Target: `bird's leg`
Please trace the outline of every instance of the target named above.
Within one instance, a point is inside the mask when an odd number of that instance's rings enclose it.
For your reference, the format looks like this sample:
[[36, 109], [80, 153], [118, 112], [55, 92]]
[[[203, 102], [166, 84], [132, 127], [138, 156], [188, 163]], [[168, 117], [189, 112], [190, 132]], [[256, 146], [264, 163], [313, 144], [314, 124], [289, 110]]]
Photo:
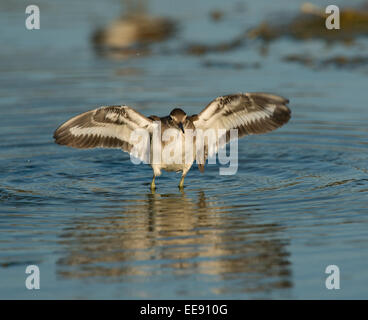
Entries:
[[153, 178], [151, 184], [150, 183], [151, 190], [155, 190], [155, 175], [153, 175]]
[[178, 187], [181, 189], [185, 188], [184, 187], [184, 181], [186, 174], [182, 173], [184, 174], [182, 176]]

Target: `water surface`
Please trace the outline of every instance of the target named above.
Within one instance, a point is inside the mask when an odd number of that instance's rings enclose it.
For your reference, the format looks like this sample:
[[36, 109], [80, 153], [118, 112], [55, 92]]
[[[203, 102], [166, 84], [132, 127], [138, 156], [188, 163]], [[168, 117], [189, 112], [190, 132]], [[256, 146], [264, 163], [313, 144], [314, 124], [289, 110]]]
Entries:
[[[303, 52], [323, 56], [335, 53], [352, 54], [367, 50], [368, 41], [360, 38], [357, 46], [336, 45], [328, 48], [322, 41], [295, 42], [289, 39], [281, 39], [271, 44], [268, 55], [262, 55], [261, 44], [253, 41], [226, 53], [212, 53], [202, 56], [189, 56], [181, 48], [187, 43], [225, 41], [276, 13], [284, 14], [296, 12], [302, 1], [246, 2], [243, 10], [239, 10], [239, 1], [185, 1], [174, 4], [170, 0], [150, 2], [150, 11], [155, 14], [169, 16], [178, 21], [180, 28], [177, 37], [155, 47], [152, 54], [121, 60], [96, 55], [89, 41], [92, 31], [114, 19], [121, 8], [119, 1], [73, 1], [53, 2], [39, 1], [41, 12], [41, 30], [28, 32], [24, 27], [26, 2], [2, 1], [0, 16], [2, 45], [0, 58], [0, 298], [41, 298], [220, 299], [287, 298], [368, 298], [367, 289], [368, 235], [367, 68], [316, 70], [282, 61], [284, 55]], [[110, 104], [128, 104], [145, 114], [165, 115], [174, 107], [181, 107], [189, 113], [197, 113], [211, 100], [219, 95], [244, 91], [268, 91], [289, 97], [293, 117], [286, 126], [270, 134], [246, 137], [239, 142], [239, 167], [236, 176], [219, 176], [219, 165], [208, 166], [202, 175], [194, 165], [187, 177], [185, 190], [181, 192], [176, 188], [181, 175], [166, 172], [156, 180], [157, 189], [154, 194], [148, 189], [152, 173], [149, 166], [132, 164], [128, 155], [117, 150], [77, 150], [55, 145], [52, 138], [55, 128], [70, 117], [98, 106]], [[41, 290], [28, 291], [24, 286], [26, 265], [37, 264], [41, 272]], [[332, 264], [340, 266], [341, 290], [327, 290], [325, 268]], [[209, 19], [209, 11], [217, 8], [225, 10], [224, 19], [216, 24]]]

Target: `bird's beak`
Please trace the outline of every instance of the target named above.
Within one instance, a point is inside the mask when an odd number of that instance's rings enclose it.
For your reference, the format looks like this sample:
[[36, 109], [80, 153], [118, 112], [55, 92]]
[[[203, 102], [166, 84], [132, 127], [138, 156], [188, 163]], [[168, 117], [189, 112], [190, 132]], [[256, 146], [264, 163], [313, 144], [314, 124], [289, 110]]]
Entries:
[[178, 127], [179, 125], [179, 128], [183, 131], [181, 132], [185, 133], [184, 130], [182, 122], [179, 122]]

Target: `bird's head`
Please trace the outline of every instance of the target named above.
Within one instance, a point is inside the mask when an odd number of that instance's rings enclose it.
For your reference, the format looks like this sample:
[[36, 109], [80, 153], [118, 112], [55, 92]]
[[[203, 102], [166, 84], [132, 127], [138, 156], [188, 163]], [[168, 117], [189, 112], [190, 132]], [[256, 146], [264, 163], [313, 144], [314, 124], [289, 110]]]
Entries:
[[186, 120], [187, 116], [185, 112], [181, 109], [180, 108], [176, 108], [172, 110], [170, 114], [170, 118], [179, 129], [184, 133], [184, 127], [183, 125]]

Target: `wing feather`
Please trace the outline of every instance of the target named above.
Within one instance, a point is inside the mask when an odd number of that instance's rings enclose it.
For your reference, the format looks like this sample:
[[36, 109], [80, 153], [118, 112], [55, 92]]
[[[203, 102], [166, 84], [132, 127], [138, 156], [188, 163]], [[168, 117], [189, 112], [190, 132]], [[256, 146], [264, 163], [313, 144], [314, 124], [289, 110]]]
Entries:
[[[196, 128], [205, 131], [208, 129], [214, 129], [217, 133], [219, 129], [223, 129], [226, 133], [225, 143], [230, 142], [230, 129], [238, 129], [238, 138], [246, 135], [266, 133], [276, 129], [288, 122], [291, 116], [291, 112], [287, 105], [290, 100], [277, 95], [266, 93], [255, 93], [248, 93], [236, 94], [218, 97], [209, 104], [197, 115], [192, 116], [193, 122]], [[207, 151], [213, 149], [216, 153], [221, 146], [216, 142], [215, 148], [205, 145], [205, 160], [208, 156]]]
[[96, 148], [118, 148], [130, 153], [133, 146], [130, 142], [131, 135], [134, 130], [139, 128], [148, 130], [150, 134], [153, 129], [153, 121], [128, 106], [104, 106], [99, 108], [85, 112], [70, 119], [57, 128], [54, 133], [54, 139], [57, 144], [66, 145], [71, 147], [83, 149]]
[[288, 122], [291, 115], [291, 111], [286, 105], [289, 101], [281, 96], [265, 93], [246, 93], [242, 94], [236, 94], [219, 97], [212, 101], [202, 112], [198, 114], [197, 120], [193, 121], [195, 126], [204, 130], [209, 128], [218, 129], [222, 128], [227, 130], [234, 129], [242, 129], [243, 135], [248, 134], [252, 134], [265, 133], [273, 130]]

